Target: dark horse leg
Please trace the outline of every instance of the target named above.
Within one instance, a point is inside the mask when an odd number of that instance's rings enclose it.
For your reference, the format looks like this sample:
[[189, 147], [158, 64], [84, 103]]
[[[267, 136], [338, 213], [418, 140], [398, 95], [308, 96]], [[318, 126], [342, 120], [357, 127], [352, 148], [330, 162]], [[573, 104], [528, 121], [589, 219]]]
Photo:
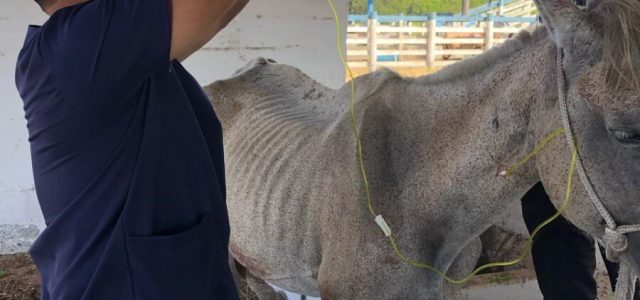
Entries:
[[[539, 286], [545, 300], [562, 300], [566, 299], [583, 300], [592, 300], [597, 298], [597, 285], [593, 276], [595, 269], [595, 241], [561, 216], [538, 233], [532, 248], [532, 255]], [[522, 198], [522, 210], [526, 225], [530, 233], [537, 226], [556, 212], [555, 208], [552, 204], [542, 185], [538, 183]]]

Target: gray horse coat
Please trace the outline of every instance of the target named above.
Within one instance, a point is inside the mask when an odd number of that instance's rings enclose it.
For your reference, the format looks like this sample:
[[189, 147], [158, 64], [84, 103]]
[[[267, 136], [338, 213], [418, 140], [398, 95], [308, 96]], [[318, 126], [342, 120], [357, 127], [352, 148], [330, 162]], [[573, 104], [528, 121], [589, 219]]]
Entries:
[[[612, 214], [624, 225], [640, 222], [640, 142], [640, 95], [630, 75], [613, 89], [608, 68], [624, 60], [625, 55], [610, 49], [625, 44], [635, 54], [640, 48], [640, 35], [621, 35], [600, 29], [602, 22], [639, 33], [640, 4], [633, 0], [596, 2], [589, 11], [580, 11], [567, 0], [540, 0], [539, 6], [547, 11], [545, 21], [550, 27], [522, 33], [493, 50], [429, 76], [410, 80], [385, 69], [356, 79], [356, 112], [375, 209], [388, 221], [402, 251], [410, 258], [432, 264], [456, 278], [472, 270], [480, 251], [478, 236], [500, 217], [501, 212], [510, 202], [518, 200], [535, 182], [543, 181], [556, 206], [562, 201], [571, 153], [562, 137], [552, 142], [545, 150], [510, 177], [498, 176], [501, 171], [530, 152], [547, 134], [560, 127], [555, 50], [561, 45], [567, 53], [564, 65], [567, 74], [568, 98], [577, 138], [591, 181]], [[350, 86], [334, 90], [321, 85], [293, 67], [258, 58], [231, 78], [206, 87], [225, 130], [230, 221], [232, 229], [230, 250], [236, 260], [258, 281], [263, 280], [294, 292], [330, 299], [435, 299], [443, 297], [443, 280], [430, 272], [402, 264], [369, 214], [358, 167], [349, 111]], [[577, 183], [566, 218], [598, 239], [604, 230], [600, 217]], [[640, 238], [630, 235], [630, 258], [638, 266]], [[261, 299], [277, 298], [272, 291], [253, 285]], [[619, 74], [632, 74], [640, 63], [628, 62]], [[615, 128], [624, 128], [626, 135], [616, 134]]]

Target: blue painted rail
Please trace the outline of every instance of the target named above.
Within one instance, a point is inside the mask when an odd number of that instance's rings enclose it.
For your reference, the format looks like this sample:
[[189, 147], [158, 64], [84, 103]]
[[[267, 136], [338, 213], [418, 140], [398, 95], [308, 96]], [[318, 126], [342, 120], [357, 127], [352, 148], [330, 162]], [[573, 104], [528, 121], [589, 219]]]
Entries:
[[370, 16], [366, 15], [348, 15], [348, 22], [365, 22], [370, 19], [375, 19], [379, 22], [389, 23], [402, 21], [407, 22], [426, 22], [434, 19], [438, 22], [481, 22], [485, 21], [489, 18], [496, 22], [511, 23], [536, 23], [539, 19], [536, 17], [515, 17], [493, 16], [473, 16], [437, 15], [378, 15], [374, 13]]
[[[514, 0], [490, 0], [487, 4], [480, 6], [474, 8], [469, 11], [469, 15], [473, 16], [477, 16], [482, 14], [486, 14], [494, 10], [504, 6], [512, 3], [516, 1]], [[456, 16], [461, 16], [461, 14], [456, 14]]]

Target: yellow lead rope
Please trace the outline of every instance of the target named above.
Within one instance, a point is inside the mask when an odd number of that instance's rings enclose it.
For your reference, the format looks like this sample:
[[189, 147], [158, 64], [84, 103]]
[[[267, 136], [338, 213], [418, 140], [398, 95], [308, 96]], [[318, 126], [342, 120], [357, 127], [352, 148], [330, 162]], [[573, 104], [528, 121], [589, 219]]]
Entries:
[[337, 47], [341, 61], [349, 76], [351, 88], [350, 101], [351, 127], [354, 133], [357, 150], [357, 154], [360, 171], [362, 175], [366, 197], [369, 201], [368, 202], [369, 210], [372, 216], [377, 217], [370, 201], [371, 197], [368, 179], [365, 168], [363, 156], [362, 145], [359, 132], [357, 128], [355, 109], [355, 85], [353, 73], [348, 63], [342, 47], [342, 42], [341, 25], [338, 12], [332, 0], [327, 0], [333, 13], [336, 25], [337, 41]]
[[[364, 185], [365, 195], [370, 213], [376, 220], [387, 236], [390, 245], [401, 261], [417, 268], [430, 270], [441, 277], [448, 282], [454, 284], [462, 284], [466, 282], [482, 271], [489, 268], [509, 266], [517, 264], [525, 258], [531, 247], [534, 239], [540, 230], [555, 220], [565, 212], [571, 197], [573, 186], [573, 180], [577, 157], [577, 150], [573, 151], [569, 170], [564, 198], [561, 206], [555, 214], [536, 227], [528, 239], [520, 255], [515, 259], [510, 261], [489, 263], [479, 267], [462, 279], [453, 279], [432, 265], [408, 258], [399, 248], [390, 229], [382, 217], [377, 215], [373, 207], [369, 184], [364, 162], [361, 139], [357, 126], [355, 108], [355, 97], [356, 91], [353, 73], [348, 63], [342, 47], [342, 41], [341, 26], [338, 12], [332, 0], [327, 0], [330, 7], [333, 13], [336, 25], [337, 41], [337, 46], [341, 61], [349, 77], [351, 86], [350, 105], [351, 122], [356, 146], [358, 164]], [[502, 176], [510, 176], [520, 167], [529, 161], [548, 145], [553, 140], [564, 133], [564, 129], [560, 128], [553, 131], [538, 144], [531, 153], [501, 173]]]

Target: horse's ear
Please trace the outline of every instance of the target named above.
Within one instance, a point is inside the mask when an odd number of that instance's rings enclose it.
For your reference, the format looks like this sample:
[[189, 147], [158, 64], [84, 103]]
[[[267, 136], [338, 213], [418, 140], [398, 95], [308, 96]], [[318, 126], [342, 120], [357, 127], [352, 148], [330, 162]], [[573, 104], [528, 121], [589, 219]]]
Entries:
[[570, 0], [535, 0], [539, 13], [542, 18], [543, 23], [550, 33], [557, 46], [566, 48], [573, 45], [573, 37], [575, 33], [585, 29], [580, 26], [584, 26], [585, 12], [581, 10]]

